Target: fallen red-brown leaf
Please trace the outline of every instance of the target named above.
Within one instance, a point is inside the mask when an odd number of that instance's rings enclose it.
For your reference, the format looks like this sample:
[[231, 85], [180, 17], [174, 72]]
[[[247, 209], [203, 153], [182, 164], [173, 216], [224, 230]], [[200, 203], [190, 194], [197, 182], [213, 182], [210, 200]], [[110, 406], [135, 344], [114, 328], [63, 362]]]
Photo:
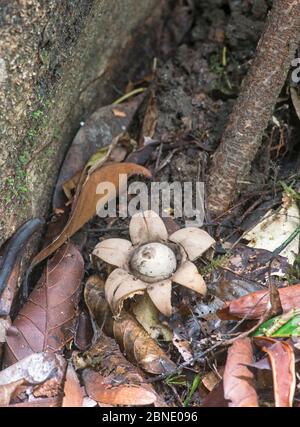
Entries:
[[[254, 292], [232, 301], [226, 303], [224, 307], [220, 309], [217, 313], [220, 318], [224, 320], [237, 319], [245, 317], [248, 319], [259, 319], [265, 313], [270, 302], [269, 291], [266, 290]], [[283, 312], [287, 312], [294, 308], [298, 308], [300, 305], [300, 284], [278, 289]]]
[[236, 340], [229, 349], [223, 378], [224, 396], [229, 402], [228, 406], [233, 407], [258, 407], [258, 398], [253, 383], [254, 375], [248, 367], [248, 365], [253, 363], [253, 351], [251, 341], [248, 337]]
[[267, 353], [272, 369], [273, 383], [275, 403], [275, 407], [292, 407], [296, 384], [295, 361], [295, 355], [292, 347], [288, 342], [276, 340], [271, 338], [265, 338], [255, 338], [255, 343], [261, 347], [263, 351]]

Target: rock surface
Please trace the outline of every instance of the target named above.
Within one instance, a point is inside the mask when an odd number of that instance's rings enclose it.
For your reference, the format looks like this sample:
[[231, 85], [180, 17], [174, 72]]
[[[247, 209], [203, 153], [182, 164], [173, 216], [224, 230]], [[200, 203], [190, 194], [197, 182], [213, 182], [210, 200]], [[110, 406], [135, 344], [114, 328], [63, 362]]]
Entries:
[[165, 7], [165, 1], [155, 0], [113, 0], [3, 0], [0, 9], [0, 231], [0, 245], [28, 218], [46, 213], [59, 168], [70, 142], [80, 125], [93, 110], [119, 97], [130, 78], [138, 76], [143, 64], [144, 71], [153, 59], [153, 35]]

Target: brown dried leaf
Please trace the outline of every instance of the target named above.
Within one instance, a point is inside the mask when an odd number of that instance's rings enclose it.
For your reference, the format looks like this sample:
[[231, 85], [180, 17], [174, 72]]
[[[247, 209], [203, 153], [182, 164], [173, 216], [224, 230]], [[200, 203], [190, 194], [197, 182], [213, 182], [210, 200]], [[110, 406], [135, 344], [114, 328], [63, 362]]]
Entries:
[[104, 377], [99, 373], [86, 368], [82, 375], [86, 390], [89, 396], [101, 404], [135, 406], [148, 406], [154, 404], [157, 398], [156, 394], [150, 390], [146, 390], [144, 387], [135, 384], [129, 385], [119, 385], [113, 386], [112, 376]]
[[[259, 319], [265, 313], [270, 302], [269, 291], [265, 290], [254, 292], [230, 302], [227, 302], [224, 307], [217, 312], [219, 317], [224, 320], [242, 318], [245, 316], [249, 319]], [[294, 308], [298, 308], [300, 305], [300, 284], [278, 289], [283, 312], [287, 312]]]
[[7, 332], [7, 341], [5, 347], [5, 364], [10, 365], [17, 361], [33, 353], [45, 351], [56, 352], [61, 351], [67, 342], [73, 338], [74, 328], [76, 320], [77, 306], [81, 282], [84, 270], [84, 264], [82, 256], [76, 247], [69, 243], [64, 246], [49, 260], [40, 280], [34, 289], [23, 307]]
[[223, 381], [222, 381], [216, 385], [213, 389], [203, 400], [201, 404], [201, 407], [229, 407], [228, 402], [224, 397], [224, 390]]
[[176, 366], [166, 355], [162, 349], [158, 345], [129, 313], [124, 313], [120, 319], [114, 322], [113, 328], [114, 336], [120, 347], [127, 356], [129, 360], [139, 365], [147, 372], [158, 375], [168, 373], [174, 370]]
[[121, 317], [117, 320], [113, 319], [107, 302], [104, 296], [104, 284], [101, 278], [97, 276], [91, 276], [87, 282], [84, 293], [86, 303], [92, 315], [95, 319], [99, 327], [103, 328], [104, 332], [111, 336], [114, 336], [121, 349], [127, 356], [131, 362], [136, 363], [149, 373], [158, 374], [168, 373], [174, 369], [175, 365], [166, 355], [158, 345], [135, 319], [130, 314], [123, 311]]
[[[82, 187], [78, 187], [72, 208], [72, 211], [69, 219], [61, 234], [49, 245], [37, 254], [32, 261], [30, 268], [31, 270], [39, 263], [48, 257], [87, 222], [96, 215], [97, 210], [100, 210], [107, 202], [116, 198], [116, 191], [122, 192], [126, 190], [127, 179], [134, 175], [142, 175], [150, 179], [151, 174], [148, 170], [141, 166], [129, 163], [114, 163], [107, 164], [96, 170], [92, 174], [88, 176]], [[115, 191], [109, 191], [105, 194], [97, 194], [98, 185], [103, 182], [110, 183], [114, 186]]]
[[223, 379], [224, 389], [224, 395], [225, 399], [230, 401], [229, 404], [230, 407], [258, 407], [258, 400], [256, 392], [252, 383], [254, 378], [253, 374], [246, 365], [253, 363], [253, 352], [250, 338], [245, 338], [239, 339], [233, 343], [228, 352]]
[[273, 383], [275, 402], [275, 407], [292, 407], [296, 385], [295, 356], [292, 346], [288, 342], [280, 341], [270, 338], [255, 338], [255, 343], [261, 347], [263, 351], [267, 353], [272, 369]]
[[[144, 383], [144, 379], [139, 369], [131, 364], [121, 353], [119, 348], [115, 341], [102, 333], [95, 345], [88, 351], [73, 357], [75, 368], [80, 369], [91, 368], [101, 372], [101, 376], [95, 375], [89, 370], [84, 372], [83, 378], [87, 392], [90, 397], [102, 403], [115, 404], [118, 400], [119, 404], [124, 404], [127, 395], [128, 397], [128, 404], [132, 404], [132, 399], [135, 399], [135, 405], [144, 404], [144, 394], [147, 400], [158, 406], [166, 406], [163, 400], [157, 394], [152, 386]], [[135, 387], [133, 393], [124, 394], [124, 387], [128, 388]], [[93, 382], [98, 382], [99, 387], [96, 391]]]
[[75, 371], [71, 363], [68, 364], [68, 365], [64, 387], [64, 395], [62, 403], [62, 407], [80, 407], [82, 406], [84, 394]]
[[114, 115], [113, 111], [116, 107], [111, 105], [103, 107], [97, 110], [89, 117], [84, 126], [79, 129], [73, 141], [65, 159], [59, 175], [53, 199], [53, 209], [64, 206], [65, 200], [62, 190], [63, 184], [75, 176], [77, 172], [81, 171], [94, 153], [102, 147], [108, 146], [115, 137], [116, 137], [128, 127], [132, 119], [140, 104], [144, 98], [145, 94], [141, 94], [127, 102], [117, 106], [119, 112], [125, 113], [124, 117]]

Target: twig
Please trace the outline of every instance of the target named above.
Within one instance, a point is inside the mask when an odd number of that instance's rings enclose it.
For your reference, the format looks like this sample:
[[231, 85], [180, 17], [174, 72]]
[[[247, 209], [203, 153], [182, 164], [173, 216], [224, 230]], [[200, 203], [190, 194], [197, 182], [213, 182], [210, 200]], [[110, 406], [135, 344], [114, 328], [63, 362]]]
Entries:
[[237, 101], [231, 114], [220, 144], [213, 158], [213, 162], [209, 176], [209, 194], [208, 201], [210, 211], [216, 216], [227, 210], [237, 196], [237, 182], [247, 175], [257, 151], [261, 144], [263, 133], [271, 116], [274, 107], [287, 76], [291, 62], [294, 57], [299, 37], [300, 27], [300, 5], [299, 0], [275, 0], [271, 11], [268, 17], [265, 29], [258, 44], [257, 51], [247, 76], [244, 81]]

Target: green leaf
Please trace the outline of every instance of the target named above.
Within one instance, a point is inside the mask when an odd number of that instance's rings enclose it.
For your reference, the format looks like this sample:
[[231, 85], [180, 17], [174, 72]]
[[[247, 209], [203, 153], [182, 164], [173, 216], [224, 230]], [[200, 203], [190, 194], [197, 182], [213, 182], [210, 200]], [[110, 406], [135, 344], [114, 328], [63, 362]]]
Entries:
[[197, 374], [194, 378], [193, 382], [189, 391], [188, 395], [184, 401], [183, 406], [186, 407], [188, 406], [192, 398], [200, 383], [201, 379], [200, 374]]
[[292, 317], [285, 322], [281, 323], [284, 318], [286, 314], [270, 319], [262, 324], [251, 336], [267, 336], [277, 338], [289, 337], [294, 336], [300, 336], [300, 315], [298, 310]]
[[104, 157], [106, 157], [109, 150], [109, 145], [99, 149], [96, 153], [93, 154], [86, 165], [86, 169], [87, 169], [93, 166], [99, 161], [106, 158]]

